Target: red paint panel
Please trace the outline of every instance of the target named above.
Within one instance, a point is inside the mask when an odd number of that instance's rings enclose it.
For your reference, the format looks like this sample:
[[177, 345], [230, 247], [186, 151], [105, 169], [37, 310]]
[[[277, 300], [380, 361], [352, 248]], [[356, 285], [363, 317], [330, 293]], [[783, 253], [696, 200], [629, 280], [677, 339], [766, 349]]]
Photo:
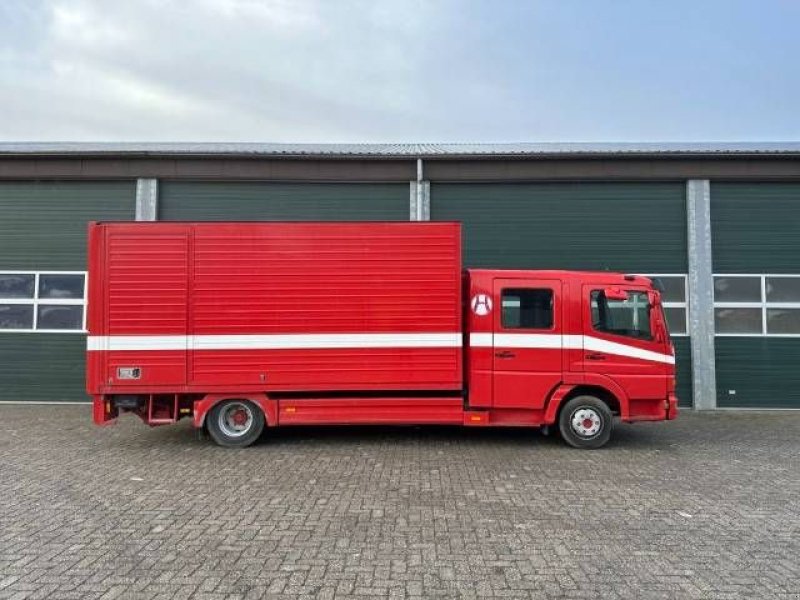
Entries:
[[390, 399], [352, 398], [354, 399], [284, 400], [279, 401], [279, 425], [302, 425], [331, 423], [345, 424], [463, 424], [463, 401], [459, 398], [446, 399], [438, 398], [394, 398]]
[[[167, 225], [154, 231], [150, 228], [110, 227], [106, 229], [104, 262], [105, 268], [105, 335], [185, 335], [188, 327], [189, 277], [189, 230], [187, 226]], [[105, 362], [106, 381], [111, 385], [129, 386], [179, 384], [186, 383], [186, 351], [149, 350], [137, 352], [107, 352]], [[118, 369], [122, 367], [140, 368], [140, 377], [136, 379], [120, 379]], [[97, 335], [96, 331], [90, 330], [91, 334]]]
[[[493, 409], [542, 409], [551, 392], [563, 381], [561, 336], [563, 332], [562, 308], [564, 303], [561, 279], [520, 278], [494, 278], [493, 293], [495, 308], [492, 316], [495, 330], [493, 341]], [[506, 326], [503, 322], [503, 290], [548, 291], [552, 300], [550, 326], [545, 328], [526, 327], [522, 325]], [[514, 336], [545, 336], [557, 340], [560, 346], [553, 348], [504, 346], [503, 340]]]
[[[114, 351], [105, 353], [109, 381], [114, 385], [139, 386], [172, 384], [180, 385], [185, 383], [186, 377], [186, 351], [173, 351], [155, 350], [153, 351]], [[118, 379], [118, 368], [140, 368], [140, 379]]]
[[106, 240], [106, 298], [107, 302], [106, 331], [107, 335], [140, 334], [184, 334], [187, 330], [188, 279], [189, 265], [188, 228], [171, 226], [160, 232], [134, 231], [108, 229]]
[[668, 417], [667, 412], [668, 402], [662, 399], [653, 400], [630, 400], [630, 416], [628, 420], [635, 421], [664, 420]]
[[471, 344], [470, 339], [474, 336], [481, 336], [487, 339], [491, 339], [494, 329], [492, 311], [475, 311], [472, 307], [472, 299], [479, 296], [491, 298], [493, 293], [493, 276], [495, 272], [489, 275], [484, 272], [467, 271], [463, 277], [465, 322], [468, 333], [465, 337], [465, 355], [464, 359], [468, 391], [468, 401], [470, 408], [488, 408], [492, 406], [493, 394], [493, 359], [494, 351], [491, 345], [483, 346], [476, 346]]
[[[151, 349], [131, 351], [92, 350], [89, 389], [109, 393], [117, 386], [159, 389], [183, 383], [183, 392], [204, 392], [223, 389], [303, 390], [390, 389], [461, 389], [463, 376], [461, 347], [377, 348], [310, 350], [163, 350], [158, 344], [175, 345], [184, 336], [279, 334], [456, 334], [461, 331], [460, 227], [453, 223], [101, 223], [90, 227], [90, 306], [103, 307], [90, 321], [90, 336], [159, 336]], [[119, 380], [119, 367], [140, 367], [142, 376], [135, 380]]]
[[[674, 366], [664, 363], [616, 353], [583, 349], [582, 366], [585, 373], [600, 375], [610, 378], [620, 386], [631, 401], [631, 411], [635, 400], [651, 400], [663, 403], [667, 396], [667, 388], [668, 376], [673, 372]], [[651, 339], [641, 339], [614, 334], [598, 330], [593, 327], [590, 300], [592, 291], [601, 287], [598, 283], [583, 285], [582, 300], [583, 331], [585, 335], [604, 341], [629, 347], [634, 350], [642, 350], [664, 355], [670, 353], [667, 340]], [[623, 290], [648, 292], [648, 288], [644, 286], [623, 285]], [[656, 330], [651, 322], [651, 330]], [[650, 406], [646, 403], [640, 406]]]
[[382, 349], [292, 350], [209, 350], [192, 352], [191, 383], [196, 385], [259, 384], [266, 390], [340, 389], [374, 389], [378, 387], [403, 387], [420, 389], [426, 386], [449, 387], [461, 377], [460, 348], [387, 348]]
[[352, 332], [453, 332], [460, 330], [460, 248], [458, 227], [454, 224], [409, 224], [383, 223], [361, 224], [199, 224], [194, 226], [194, 267], [192, 301], [192, 331], [197, 334], [233, 333]]

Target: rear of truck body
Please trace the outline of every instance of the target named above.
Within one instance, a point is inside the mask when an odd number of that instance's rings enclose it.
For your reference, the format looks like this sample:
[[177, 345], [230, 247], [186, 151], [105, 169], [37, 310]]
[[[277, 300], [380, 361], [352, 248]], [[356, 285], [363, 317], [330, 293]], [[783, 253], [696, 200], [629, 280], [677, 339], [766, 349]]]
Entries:
[[[265, 426], [334, 423], [509, 425], [541, 426], [556, 423], [561, 406], [579, 396], [597, 397], [624, 421], [672, 419], [677, 413], [674, 391], [674, 360], [657, 292], [647, 278], [600, 272], [461, 270], [461, 227], [455, 223], [162, 223], [91, 223], [89, 230], [89, 284], [87, 388], [94, 401], [94, 421], [102, 425], [130, 411], [151, 425], [171, 423], [190, 415], [197, 427], [231, 426], [256, 414]], [[599, 308], [610, 314], [614, 309], [633, 330], [598, 328]]]

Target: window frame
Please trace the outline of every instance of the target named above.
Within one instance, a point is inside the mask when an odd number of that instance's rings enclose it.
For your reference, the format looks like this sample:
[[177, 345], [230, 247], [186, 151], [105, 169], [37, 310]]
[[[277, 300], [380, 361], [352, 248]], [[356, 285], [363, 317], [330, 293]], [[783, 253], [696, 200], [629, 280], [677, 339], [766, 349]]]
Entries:
[[[12, 329], [0, 328], [0, 335], [7, 333], [48, 333], [71, 334], [87, 334], [87, 309], [88, 271], [26, 270], [0, 270], [0, 275], [34, 275], [34, 294], [32, 298], [0, 298], [0, 304], [33, 306], [32, 328], [18, 329]], [[38, 328], [39, 305], [57, 305], [82, 306], [82, 321], [80, 329], [46, 329]], [[83, 277], [83, 298], [40, 298], [40, 279], [41, 275], [79, 275]]]
[[686, 331], [678, 333], [670, 330], [669, 337], [689, 337], [689, 319], [690, 315], [688, 299], [689, 290], [688, 285], [688, 274], [684, 273], [647, 273], [640, 276], [651, 278], [664, 278], [668, 277], [675, 278], [682, 278], [684, 283], [684, 299], [682, 302], [674, 301], [667, 302], [662, 299], [662, 306], [664, 309], [671, 308], [683, 309], [686, 327]]
[[767, 302], [766, 285], [767, 278], [783, 278], [800, 279], [800, 274], [746, 273], [729, 274], [725, 273], [713, 273], [712, 278], [731, 278], [760, 278], [761, 302], [721, 302], [713, 301], [714, 314], [718, 308], [742, 308], [761, 309], [761, 333], [718, 333], [715, 328], [714, 337], [749, 337], [754, 338], [763, 337], [786, 338], [800, 338], [800, 333], [769, 333], [767, 328], [768, 322], [767, 317], [768, 309], [800, 309], [800, 301], [794, 302]]

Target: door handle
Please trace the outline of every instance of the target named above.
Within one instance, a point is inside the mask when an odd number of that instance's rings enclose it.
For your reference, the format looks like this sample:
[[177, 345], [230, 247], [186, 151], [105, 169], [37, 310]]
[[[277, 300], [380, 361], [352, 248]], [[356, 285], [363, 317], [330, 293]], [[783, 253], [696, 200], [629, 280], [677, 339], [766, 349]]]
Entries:
[[507, 351], [499, 351], [495, 353], [495, 357], [500, 358], [513, 358], [517, 355], [515, 353], [505, 350]]
[[592, 353], [591, 354], [587, 354], [586, 357], [589, 360], [606, 360], [606, 356], [604, 354]]

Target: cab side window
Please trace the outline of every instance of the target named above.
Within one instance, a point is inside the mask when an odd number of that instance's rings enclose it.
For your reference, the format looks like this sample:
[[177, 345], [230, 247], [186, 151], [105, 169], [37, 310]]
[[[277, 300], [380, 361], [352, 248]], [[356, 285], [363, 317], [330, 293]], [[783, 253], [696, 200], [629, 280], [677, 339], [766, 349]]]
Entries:
[[504, 329], [552, 329], [554, 321], [553, 291], [549, 289], [540, 289], [520, 288], [518, 289], [503, 289], [501, 298], [502, 310], [501, 322]]
[[602, 290], [593, 290], [591, 294], [591, 305], [592, 325], [595, 330], [612, 334], [646, 340], [652, 339], [649, 301], [646, 293], [638, 291], [627, 291], [628, 296], [626, 300], [608, 299]]

